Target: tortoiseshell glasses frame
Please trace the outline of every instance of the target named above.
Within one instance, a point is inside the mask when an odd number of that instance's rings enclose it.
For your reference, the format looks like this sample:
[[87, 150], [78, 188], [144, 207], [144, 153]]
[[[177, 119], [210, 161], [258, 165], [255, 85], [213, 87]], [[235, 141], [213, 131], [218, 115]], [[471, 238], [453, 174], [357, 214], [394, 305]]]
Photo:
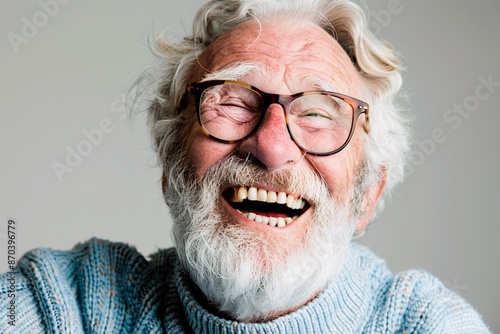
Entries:
[[212, 80], [187, 84], [186, 92], [178, 109], [179, 113], [186, 109], [189, 94], [194, 95], [198, 122], [204, 134], [217, 141], [225, 143], [235, 143], [246, 139], [256, 132], [263, 120], [269, 107], [273, 104], [279, 104], [283, 109], [285, 116], [287, 130], [291, 138], [299, 148], [309, 154], [319, 156], [328, 156], [339, 152], [347, 146], [353, 135], [358, 118], [361, 114], [365, 115], [363, 126], [366, 133], [370, 133], [369, 116], [369, 104], [360, 100], [340, 93], [325, 91], [309, 91], [288, 95], [284, 95], [268, 93], [243, 82], [226, 80]]

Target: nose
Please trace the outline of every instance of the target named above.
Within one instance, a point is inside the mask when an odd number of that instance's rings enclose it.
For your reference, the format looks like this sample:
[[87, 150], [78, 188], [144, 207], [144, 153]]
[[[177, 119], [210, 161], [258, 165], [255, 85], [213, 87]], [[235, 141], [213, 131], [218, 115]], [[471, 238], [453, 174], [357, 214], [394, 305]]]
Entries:
[[286, 120], [284, 111], [281, 105], [277, 104], [271, 104], [268, 109], [259, 127], [255, 133], [240, 143], [239, 150], [243, 155], [250, 154], [257, 159], [260, 164], [268, 171], [274, 171], [286, 167], [290, 167], [297, 164], [302, 158], [303, 153], [299, 147], [294, 143], [289, 134], [286, 125]]

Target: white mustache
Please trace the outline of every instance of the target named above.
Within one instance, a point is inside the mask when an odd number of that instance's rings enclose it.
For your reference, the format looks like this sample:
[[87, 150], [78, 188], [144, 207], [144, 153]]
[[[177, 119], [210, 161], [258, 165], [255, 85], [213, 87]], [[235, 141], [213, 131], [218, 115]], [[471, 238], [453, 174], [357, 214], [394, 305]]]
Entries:
[[298, 194], [312, 204], [316, 203], [330, 196], [327, 184], [321, 177], [312, 171], [307, 171], [291, 169], [285, 169], [273, 172], [267, 172], [257, 165], [249, 161], [240, 158], [236, 156], [232, 156], [220, 160], [208, 169], [204, 177], [201, 182], [204, 188], [223, 190], [228, 187], [242, 185], [240, 186], [264, 185], [287, 193]]

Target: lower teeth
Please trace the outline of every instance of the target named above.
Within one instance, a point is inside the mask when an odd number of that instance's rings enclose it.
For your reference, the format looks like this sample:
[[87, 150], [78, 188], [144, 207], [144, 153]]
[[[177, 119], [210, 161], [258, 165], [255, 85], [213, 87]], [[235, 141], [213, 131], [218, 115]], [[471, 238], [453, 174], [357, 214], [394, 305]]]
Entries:
[[289, 217], [271, 217], [258, 215], [252, 212], [246, 212], [244, 213], [239, 211], [241, 214], [247, 218], [256, 222], [275, 227], [284, 227], [289, 224], [294, 220], [298, 218], [298, 216], [294, 216], [293, 218]]

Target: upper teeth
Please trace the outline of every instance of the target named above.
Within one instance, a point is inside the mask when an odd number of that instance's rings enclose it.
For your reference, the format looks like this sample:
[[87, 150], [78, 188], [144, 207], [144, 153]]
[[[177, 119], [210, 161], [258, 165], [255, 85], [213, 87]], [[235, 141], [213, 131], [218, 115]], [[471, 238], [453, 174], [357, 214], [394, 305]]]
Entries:
[[284, 204], [288, 207], [292, 209], [303, 209], [306, 203], [302, 198], [296, 198], [292, 195], [287, 194], [284, 192], [267, 191], [267, 190], [254, 187], [238, 186], [240, 187], [234, 187], [233, 195], [230, 201], [237, 202], [241, 202], [246, 199], [253, 201], [259, 201], [263, 202], [272, 203]]

